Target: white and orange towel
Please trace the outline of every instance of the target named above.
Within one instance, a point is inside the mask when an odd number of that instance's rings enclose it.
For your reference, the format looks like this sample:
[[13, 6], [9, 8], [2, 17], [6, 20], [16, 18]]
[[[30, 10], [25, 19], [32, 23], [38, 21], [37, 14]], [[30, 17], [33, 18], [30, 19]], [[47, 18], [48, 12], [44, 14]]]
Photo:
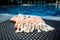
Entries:
[[16, 32], [23, 32], [23, 31], [28, 33], [31, 32], [32, 32], [36, 29], [39, 31], [37, 32], [45, 31], [46, 32], [50, 30], [53, 30], [54, 28], [48, 25], [43, 21], [45, 20], [41, 20], [43, 19], [39, 16], [30, 16], [29, 14], [29, 16], [21, 14], [17, 14], [19, 15], [14, 16], [10, 19], [11, 21], [16, 22], [14, 26], [14, 27], [16, 30]]

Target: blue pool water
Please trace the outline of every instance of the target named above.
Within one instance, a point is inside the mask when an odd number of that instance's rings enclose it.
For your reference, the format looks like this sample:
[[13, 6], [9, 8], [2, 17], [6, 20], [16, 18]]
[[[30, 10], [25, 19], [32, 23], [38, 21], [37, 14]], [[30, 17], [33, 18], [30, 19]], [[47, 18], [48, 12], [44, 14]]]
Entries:
[[60, 6], [58, 5], [54, 5], [42, 4], [38, 4], [40, 5], [34, 4], [35, 5], [32, 4], [27, 6], [25, 5], [21, 5], [9, 6], [0, 6], [0, 15], [2, 13], [15, 14], [19, 13], [23, 14], [32, 15], [45, 16], [60, 16]]
[[0, 22], [3, 22], [9, 20], [15, 15], [19, 13], [21, 14], [32, 15], [40, 16], [44, 19], [52, 20], [59, 21], [60, 21], [60, 6], [58, 5], [53, 4], [55, 5], [42, 4], [38, 4], [40, 5], [35, 4], [33, 5], [34, 4], [28, 5], [24, 4], [26, 5], [21, 5], [9, 6], [0, 6]]

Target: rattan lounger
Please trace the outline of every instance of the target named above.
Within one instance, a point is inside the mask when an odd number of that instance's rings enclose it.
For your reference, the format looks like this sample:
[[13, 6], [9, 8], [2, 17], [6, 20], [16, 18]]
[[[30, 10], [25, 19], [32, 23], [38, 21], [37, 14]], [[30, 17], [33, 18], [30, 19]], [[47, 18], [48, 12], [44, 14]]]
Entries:
[[0, 24], [0, 39], [3, 40], [59, 40], [60, 35], [59, 37], [60, 34], [58, 33], [60, 33], [59, 28], [60, 28], [59, 25], [60, 27], [59, 23], [60, 23], [59, 21], [50, 21], [52, 20], [48, 21], [50, 20], [45, 20], [46, 23], [54, 27], [55, 28], [57, 28], [55, 30], [47, 32], [42, 32], [38, 33], [36, 29], [34, 32], [29, 33], [25, 33], [25, 32], [22, 33], [18, 32], [20, 33], [15, 33], [15, 29], [13, 27], [15, 23], [10, 22], [10, 20], [9, 20], [1, 23]]

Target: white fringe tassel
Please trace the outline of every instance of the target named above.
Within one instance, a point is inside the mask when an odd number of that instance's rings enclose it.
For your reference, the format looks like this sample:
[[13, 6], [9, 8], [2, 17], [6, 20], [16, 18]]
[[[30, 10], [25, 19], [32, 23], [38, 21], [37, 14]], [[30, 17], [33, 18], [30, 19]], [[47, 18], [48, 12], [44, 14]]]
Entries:
[[20, 23], [18, 26], [17, 30], [15, 31], [16, 33], [19, 32], [23, 32], [23, 31], [28, 33], [31, 32], [33, 32], [36, 28], [38, 31], [39, 32], [45, 31], [46, 32], [54, 30], [54, 28], [50, 26], [45, 23], [31, 23], [27, 22], [29, 23]]

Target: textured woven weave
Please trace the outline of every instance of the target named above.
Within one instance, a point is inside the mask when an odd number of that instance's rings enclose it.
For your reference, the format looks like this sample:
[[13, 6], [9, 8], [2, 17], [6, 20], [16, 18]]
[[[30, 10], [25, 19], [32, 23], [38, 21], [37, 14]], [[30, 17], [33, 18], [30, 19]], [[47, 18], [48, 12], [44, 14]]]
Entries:
[[[52, 31], [49, 31], [49, 32], [40, 32], [38, 33], [36, 29], [34, 32], [31, 32], [31, 33], [25, 33], [25, 32], [22, 32], [22, 33], [15, 33], [15, 29], [13, 27], [14, 26], [14, 23], [13, 23], [8, 20], [8, 21], [2, 23], [0, 23], [0, 38], [1, 40], [59, 40], [59, 33], [60, 33], [59, 28], [58, 27], [60, 26], [58, 24], [59, 24], [59, 22], [56, 23], [55, 21], [48, 21], [48, 20], [45, 20], [47, 24], [48, 23], [49, 25], [51, 25], [51, 26], [55, 26], [56, 29]], [[55, 23], [54, 25], [51, 24]], [[50, 22], [51, 22], [51, 23]], [[58, 24], [57, 23], [58, 23]], [[56, 25], [55, 25], [56, 24]]]

